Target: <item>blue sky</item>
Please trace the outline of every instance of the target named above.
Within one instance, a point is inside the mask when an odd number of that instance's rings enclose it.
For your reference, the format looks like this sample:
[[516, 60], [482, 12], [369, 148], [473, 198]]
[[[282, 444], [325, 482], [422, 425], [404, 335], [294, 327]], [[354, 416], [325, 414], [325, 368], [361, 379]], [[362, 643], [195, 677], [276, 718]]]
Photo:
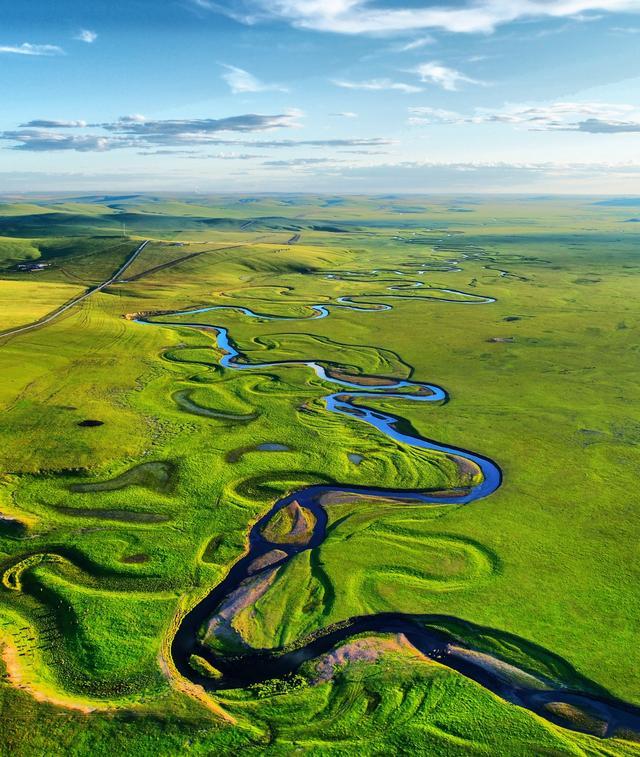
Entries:
[[31, 0], [22, 3], [0, 0], [0, 174], [5, 191], [114, 190], [377, 192], [489, 191], [494, 192], [640, 193], [640, 0], [237, 0], [91, 0]]

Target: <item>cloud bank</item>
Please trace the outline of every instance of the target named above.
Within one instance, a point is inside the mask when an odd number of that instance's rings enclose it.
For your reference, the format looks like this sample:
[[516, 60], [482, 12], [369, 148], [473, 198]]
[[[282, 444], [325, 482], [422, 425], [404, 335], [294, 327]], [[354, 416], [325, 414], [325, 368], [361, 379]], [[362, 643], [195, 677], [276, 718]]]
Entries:
[[410, 123], [417, 126], [442, 124], [459, 125], [506, 124], [534, 131], [569, 131], [596, 134], [631, 133], [640, 131], [640, 109], [636, 106], [626, 104], [559, 102], [538, 106], [510, 106], [500, 109], [476, 109], [472, 115], [424, 106], [409, 108]]
[[283, 20], [299, 28], [343, 34], [391, 34], [433, 29], [457, 33], [491, 33], [499, 26], [518, 20], [575, 17], [589, 12], [604, 13], [638, 13], [640, 9], [637, 0], [480, 0], [451, 4], [429, 4], [424, 0], [421, 8], [415, 4], [403, 6], [401, 0], [380, 5], [364, 0], [241, 0], [222, 5], [212, 0], [191, 0], [193, 6], [223, 13], [246, 25], [271, 20]]
[[[19, 128], [0, 132], [0, 139], [10, 143], [10, 150], [40, 152], [70, 150], [81, 152], [103, 152], [117, 149], [136, 148], [143, 153], [156, 155], [159, 148], [177, 148], [212, 145], [261, 148], [322, 147], [377, 147], [392, 144], [392, 140], [381, 138], [352, 138], [297, 140], [293, 139], [253, 140], [226, 137], [222, 135], [235, 133], [241, 135], [283, 129], [293, 129], [299, 126], [300, 111], [294, 110], [274, 115], [246, 114], [218, 119], [176, 119], [162, 120], [148, 119], [138, 114], [121, 117], [115, 121], [103, 123], [88, 123], [83, 120], [65, 120], [37, 119], [21, 124]], [[86, 129], [101, 130], [87, 134]]]

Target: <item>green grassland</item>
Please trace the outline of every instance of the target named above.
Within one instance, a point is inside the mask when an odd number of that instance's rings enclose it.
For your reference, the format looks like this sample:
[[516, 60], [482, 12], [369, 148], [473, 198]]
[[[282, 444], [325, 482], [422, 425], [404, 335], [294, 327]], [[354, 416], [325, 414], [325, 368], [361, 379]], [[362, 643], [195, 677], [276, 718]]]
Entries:
[[[303, 365], [238, 372], [220, 367], [213, 333], [186, 324], [224, 325], [248, 361], [328, 360], [344, 373], [415, 379], [444, 386], [451, 397], [445, 405], [380, 399], [366, 403], [404, 418], [421, 436], [490, 457], [504, 470], [504, 484], [494, 495], [467, 506], [426, 508], [377, 498], [331, 504], [327, 540], [276, 570], [270, 589], [233, 619], [235, 632], [249, 647], [279, 647], [354, 615], [392, 610], [457, 617], [485, 630], [485, 641], [512, 662], [525, 652], [531, 667], [562, 664], [565, 678], [640, 705], [636, 484], [640, 435], [638, 372], [638, 231], [630, 209], [587, 199], [259, 196], [135, 197], [17, 197], [0, 204], [0, 640], [4, 645], [0, 691], [4, 713], [0, 752], [19, 755], [48, 754], [281, 754], [310, 751], [321, 754], [635, 755], [640, 749], [633, 741], [578, 734], [550, 724], [388, 637], [364, 640], [374, 651], [337, 667], [333, 676], [311, 684], [314, 675], [205, 697], [182, 683], [167, 663], [167, 644], [181, 616], [215, 586], [245, 549], [248, 529], [281, 496], [313, 482], [434, 490], [466, 483], [453, 457], [399, 445], [357, 420], [327, 413], [321, 398], [334, 389]], [[1, 332], [29, 323], [110, 277], [144, 238], [152, 241], [121, 279], [39, 329], [3, 337]], [[245, 306], [260, 314], [309, 320], [256, 320], [231, 309], [179, 316], [165, 314], [208, 305]], [[444, 288], [497, 298], [491, 305], [445, 302]], [[310, 305], [330, 305], [344, 295], [366, 311], [330, 307], [330, 317], [313, 321]], [[142, 325], [124, 316], [141, 312], [185, 326]], [[22, 259], [51, 263], [37, 275], [16, 271]], [[449, 261], [459, 261], [462, 271], [435, 270]], [[267, 442], [287, 450], [259, 450]], [[221, 719], [217, 704], [234, 720]]]

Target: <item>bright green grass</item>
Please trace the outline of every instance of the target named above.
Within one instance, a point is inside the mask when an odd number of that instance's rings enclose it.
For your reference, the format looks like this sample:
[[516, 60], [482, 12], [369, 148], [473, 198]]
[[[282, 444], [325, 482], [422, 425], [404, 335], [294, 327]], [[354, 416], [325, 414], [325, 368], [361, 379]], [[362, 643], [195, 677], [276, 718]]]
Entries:
[[[21, 572], [20, 589], [0, 593], [1, 635], [19, 642], [27, 635], [23, 680], [51, 697], [116, 706], [116, 714], [81, 715], [0, 683], [6, 724], [1, 747], [13, 753], [159, 754], [228, 752], [361, 754], [402, 751], [442, 754], [638, 754], [634, 746], [570, 734], [503, 702], [462, 677], [399, 652], [384, 654], [379, 663], [350, 665], [332, 682], [271, 696], [249, 690], [222, 697], [239, 724], [222, 726], [208, 711], [170, 686], [157, 657], [184, 596], [192, 603], [214, 585], [243, 551], [248, 527], [281, 495], [306, 484], [322, 482], [433, 489], [461, 483], [455, 461], [399, 446], [357, 421], [326, 413], [320, 398], [332, 388], [302, 366], [241, 373], [219, 369], [211, 335], [193, 330], [140, 325], [121, 318], [126, 313], [172, 310], [207, 304], [242, 304], [264, 314], [309, 316], [308, 306], [350, 294], [360, 303], [392, 303], [394, 311], [371, 313], [334, 309], [326, 320], [260, 322], [226, 310], [181, 320], [225, 325], [250, 361], [319, 359], [337, 362], [345, 372], [407, 377], [443, 385], [452, 397], [446, 406], [378, 400], [378, 407], [407, 419], [421, 435], [490, 456], [503, 467], [505, 484], [493, 497], [463, 508], [420, 508], [374, 501], [330, 506], [332, 529], [323, 547], [292, 560], [256, 607], [237, 618], [237, 627], [253, 645], [279, 645], [353, 614], [386, 610], [453, 615], [540, 646], [615, 695], [640, 704], [640, 679], [633, 661], [638, 642], [637, 531], [633, 496], [640, 424], [635, 364], [638, 321], [636, 235], [624, 209], [596, 206], [590, 201], [463, 200], [350, 198], [342, 205], [326, 205], [326, 198], [258, 198], [256, 204], [220, 197], [123, 199], [139, 237], [195, 242], [181, 249], [154, 243], [136, 263], [135, 274], [204, 247], [212, 251], [96, 295], [48, 327], [1, 342], [0, 513], [23, 520], [28, 540], [0, 524], [2, 572], [31, 555], [49, 555]], [[0, 250], [7, 261], [36, 249], [54, 265], [39, 277], [43, 291], [65, 282], [87, 287], [110, 276], [138, 242], [99, 236], [113, 208], [98, 199], [90, 215], [75, 205], [73, 225], [57, 225], [45, 236], [23, 208], [10, 217], [14, 236]], [[493, 305], [457, 305], [418, 299], [424, 290], [387, 291], [386, 285], [411, 281], [498, 297]], [[287, 247], [292, 231], [268, 228], [222, 229], [197, 223], [197, 218], [277, 218], [301, 229], [301, 242]], [[460, 259], [461, 245], [478, 245], [485, 256], [462, 262], [463, 272], [412, 274], [420, 263]], [[325, 279], [324, 272], [370, 271], [387, 269], [366, 281]], [[285, 444], [291, 452], [232, 454], [266, 442]], [[25, 286], [20, 276], [6, 272], [1, 287]], [[38, 650], [47, 628], [57, 630], [48, 650]], [[40, 315], [32, 308], [21, 299], [20, 317]], [[85, 418], [102, 420], [100, 428], [78, 427]], [[317, 230], [324, 225], [349, 229], [343, 233]], [[398, 213], [405, 207], [425, 207], [422, 213]], [[494, 337], [515, 337], [514, 343], [491, 343]], [[363, 455], [360, 466], [349, 461], [349, 452]], [[500, 275], [487, 264], [519, 276]]]
[[83, 287], [76, 285], [50, 282], [37, 280], [38, 274], [33, 274], [28, 278], [24, 278], [20, 280], [12, 280], [0, 279], [0, 302], [2, 306], [2, 314], [0, 320], [0, 330], [6, 330], [30, 323], [43, 317], [73, 298], [81, 294], [85, 291]]

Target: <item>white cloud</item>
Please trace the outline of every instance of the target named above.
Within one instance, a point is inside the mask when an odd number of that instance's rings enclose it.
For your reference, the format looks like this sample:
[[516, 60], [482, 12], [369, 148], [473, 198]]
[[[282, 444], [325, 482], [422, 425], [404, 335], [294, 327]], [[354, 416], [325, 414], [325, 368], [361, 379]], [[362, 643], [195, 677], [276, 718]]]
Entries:
[[457, 112], [439, 108], [435, 108], [428, 106], [409, 107], [410, 120], [411, 125], [429, 125], [441, 123], [446, 124], [455, 124], [468, 123], [465, 116]]
[[231, 7], [207, 0], [191, 0], [194, 5], [225, 13], [244, 23], [255, 23], [263, 19], [274, 18], [284, 19], [297, 27], [344, 34], [362, 34], [414, 32], [423, 29], [440, 29], [457, 33], [492, 32], [497, 26], [522, 19], [530, 19], [580, 17], [584, 13], [599, 12], [639, 13], [639, 0], [472, 0], [464, 4], [436, 4], [423, 7], [398, 7], [399, 2], [392, 3], [392, 7], [373, 6], [368, 0], [245, 0], [239, 11], [237, 3]]
[[446, 90], [453, 91], [458, 90], [458, 85], [462, 83], [475, 84], [482, 84], [479, 81], [467, 76], [456, 70], [443, 65], [435, 61], [422, 63], [415, 68], [414, 72], [418, 74], [422, 82], [436, 85]]
[[408, 52], [419, 49], [434, 43], [434, 38], [430, 36], [424, 36], [400, 45], [394, 48], [394, 51], [399, 52]]
[[264, 157], [258, 154], [240, 153], [219, 153], [206, 156], [209, 158], [223, 160], [252, 160], [261, 159]]
[[640, 108], [627, 104], [617, 104], [597, 102], [557, 102], [544, 105], [509, 105], [501, 109], [477, 109], [471, 114], [465, 114], [429, 107], [414, 107], [409, 109], [410, 117], [409, 121], [413, 125], [449, 124], [456, 125], [507, 124], [515, 126], [521, 126], [534, 131], [576, 131], [586, 133], [609, 133], [640, 132]]
[[362, 81], [334, 80], [332, 83], [337, 86], [345, 89], [375, 91], [394, 90], [402, 92], [406, 94], [416, 93], [423, 90], [419, 87], [401, 82], [397, 82], [387, 78], [379, 78]]
[[141, 114], [131, 114], [129, 115], [120, 117], [118, 120], [118, 124], [126, 124], [143, 123], [147, 120], [145, 116]]
[[74, 37], [74, 39], [90, 44], [94, 42], [97, 38], [98, 34], [94, 31], [86, 29], [81, 29]]
[[233, 94], [253, 93], [269, 91], [275, 91], [288, 92], [286, 88], [278, 84], [271, 84], [263, 82], [247, 71], [241, 68], [232, 65], [224, 64], [220, 64], [227, 70], [221, 76], [229, 86]]
[[331, 116], [335, 117], [350, 118], [348, 119], [356, 118], [358, 117], [358, 113], [352, 112], [346, 111], [348, 112], [338, 112], [330, 113]]
[[45, 129], [54, 128], [84, 128], [87, 126], [87, 122], [83, 120], [59, 120], [37, 119], [28, 122], [20, 124], [20, 128], [41, 128]]
[[262, 165], [271, 168], [306, 168], [327, 165], [332, 165], [345, 162], [344, 160], [324, 157], [316, 158], [302, 157], [304, 158], [296, 158], [280, 160], [273, 160], [263, 161]]
[[[18, 129], [0, 132], [0, 139], [13, 143], [12, 150], [38, 152], [68, 150], [102, 152], [108, 150], [128, 148], [182, 147], [192, 145], [223, 144], [227, 141], [221, 139], [219, 134], [227, 132], [247, 133], [297, 127], [301, 112], [293, 110], [281, 114], [271, 115], [246, 114], [219, 119], [149, 120], [139, 114], [122, 117], [113, 122], [88, 124], [91, 129], [101, 129], [104, 133], [76, 134], [55, 130], [81, 127], [85, 122], [55, 121], [41, 119], [27, 123]], [[354, 140], [349, 140], [349, 145], [354, 144]]]
[[11, 46], [0, 46], [0, 53], [11, 54], [15, 54], [29, 56], [48, 56], [63, 55], [64, 53], [63, 49], [56, 45], [44, 44], [33, 44], [25, 42], [19, 45]]
[[42, 129], [20, 129], [22, 130], [2, 132], [0, 138], [18, 143], [13, 149], [21, 151], [42, 152], [48, 152], [66, 150], [73, 150], [81, 152], [100, 152], [123, 147], [132, 146], [132, 143], [124, 140], [93, 134], [72, 134], [56, 132]]

